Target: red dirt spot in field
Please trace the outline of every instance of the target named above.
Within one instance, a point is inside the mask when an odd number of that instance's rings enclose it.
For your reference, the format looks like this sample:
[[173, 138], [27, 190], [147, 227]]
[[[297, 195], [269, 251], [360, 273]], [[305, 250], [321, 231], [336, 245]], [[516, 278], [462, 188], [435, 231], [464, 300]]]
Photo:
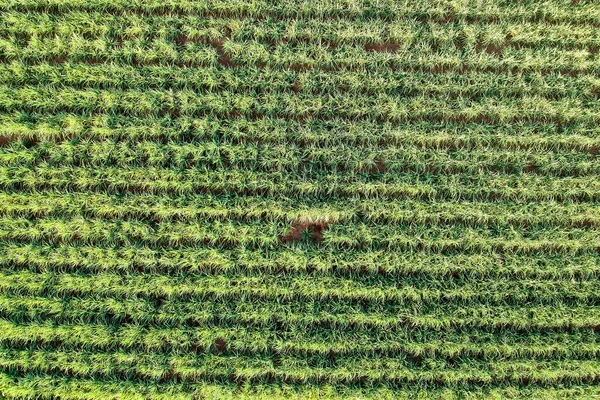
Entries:
[[243, 376], [239, 375], [235, 373], [231, 373], [230, 375], [229, 373], [229, 380], [232, 382], [234, 382], [239, 385], [244, 385], [244, 382], [245, 384], [247, 378]]
[[274, 349], [272, 358], [273, 366], [278, 367], [280, 367], [282, 363], [282, 357], [279, 349]]
[[377, 159], [374, 165], [362, 172], [367, 172], [370, 174], [383, 173], [386, 169], [382, 159]]
[[580, 1], [582, 0], [571, 0], [571, 3], [575, 5], [581, 4], [580, 3]]
[[594, 226], [595, 224], [593, 220], [589, 219], [584, 219], [579, 222], [572, 223], [572, 224], [577, 226], [578, 225], [585, 228], [589, 228]]
[[[487, 121], [489, 119], [483, 114], [479, 114], [475, 117], [474, 121], [477, 123], [482, 123]], [[466, 121], [466, 118], [465, 119]]]
[[456, 21], [456, 16], [451, 14], [448, 14], [444, 16], [440, 21], [445, 24], [448, 24], [452, 22]]
[[218, 51], [223, 51], [223, 46], [225, 42], [224, 40], [220, 39], [209, 39], [207, 43], [217, 48]]
[[459, 50], [464, 50], [465, 46], [465, 43], [461, 40], [457, 38], [456, 37], [453, 41], [455, 47]]
[[323, 241], [323, 231], [329, 228], [329, 224], [325, 222], [304, 222], [299, 219], [293, 226], [291, 231], [286, 235], [279, 238], [284, 242], [289, 242], [298, 241], [302, 240], [303, 233], [308, 230], [312, 241], [319, 243]]
[[6, 146], [12, 142], [12, 139], [6, 136], [0, 136], [0, 147], [2, 147]]
[[327, 229], [329, 227], [325, 224], [313, 224], [312, 227], [312, 239], [317, 242], [322, 242], [324, 238], [323, 235], [323, 231]]
[[197, 353], [201, 353], [205, 351], [206, 350], [204, 346], [201, 344], [197, 342], [193, 342], [189, 347], [189, 349], [193, 352]]
[[102, 59], [101, 58], [92, 56], [87, 59], [87, 63], [91, 65], [101, 65], [105, 63], [106, 62]]
[[292, 86], [291, 89], [293, 92], [297, 94], [301, 92], [302, 90], [299, 80], [296, 80]]
[[385, 42], [383, 43], [370, 43], [365, 45], [365, 49], [368, 51], [373, 52], [394, 52], [398, 50], [399, 46], [398, 44], [389, 42]]
[[307, 64], [291, 64], [290, 67], [293, 70], [298, 72], [309, 71], [312, 69], [312, 66]]
[[216, 48], [219, 55], [219, 59], [218, 61], [220, 65], [231, 68], [236, 66], [236, 63], [232, 61], [231, 56], [225, 53], [224, 48], [224, 40], [209, 40], [208, 43]]
[[337, 352], [332, 349], [331, 348], [328, 354], [328, 360], [331, 362], [335, 362], [336, 356], [337, 356]]
[[[431, 67], [431, 72], [435, 74], [445, 73], [450, 72], [455, 70], [454, 67], [446, 65], [434, 65], [432, 69]], [[470, 71], [470, 68], [466, 65], [463, 64], [455, 71], [460, 74], [464, 74]]]
[[480, 51], [484, 50], [487, 54], [501, 54], [503, 49], [502, 47], [491, 44], [487, 45], [487, 46], [482, 43], [478, 43], [476, 46], [476, 51]]
[[409, 356], [413, 364], [414, 364], [417, 366], [421, 366], [422, 364], [423, 359], [422, 358], [420, 355], [416, 354], [417, 355], [411, 355]]
[[231, 67], [235, 67], [237, 65], [232, 61], [231, 57], [225, 54], [221, 55], [221, 56], [219, 60], [219, 64], [223, 66], [231, 68]]
[[560, 74], [566, 76], [573, 77], [577, 77], [580, 72], [579, 71], [571, 70], [566, 70], [564, 71], [560, 71]]
[[182, 46], [188, 43], [189, 42], [194, 42], [194, 41], [189, 39], [188, 37], [184, 35], [180, 35], [175, 38], [174, 41], [176, 44]]
[[218, 352], [222, 352], [226, 350], [227, 348], [227, 344], [225, 340], [221, 338], [218, 338], [215, 342], [215, 348]]
[[458, 360], [457, 358], [453, 356], [449, 356], [448, 358], [447, 356], [447, 362], [448, 366], [452, 367], [456, 367], [458, 364]]
[[523, 168], [523, 172], [530, 173], [535, 172], [538, 170], [538, 166], [534, 164], [528, 164]]
[[600, 150], [599, 146], [593, 145], [588, 150], [589, 154], [594, 155], [595, 155], [599, 154]]
[[177, 375], [174, 368], [172, 367], [162, 376], [161, 381], [163, 382], [168, 381], [172, 379]]

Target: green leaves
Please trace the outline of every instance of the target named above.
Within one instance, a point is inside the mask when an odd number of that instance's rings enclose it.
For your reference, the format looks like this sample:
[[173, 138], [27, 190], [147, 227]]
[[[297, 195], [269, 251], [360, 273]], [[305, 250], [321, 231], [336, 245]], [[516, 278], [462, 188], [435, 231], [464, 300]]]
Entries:
[[388, 0], [247, 1], [143, 0], [0, 0], [0, 399], [238, 399], [591, 398], [599, 395], [600, 267], [600, 120], [599, 89], [600, 8], [593, 0], [495, 1], [436, 0], [424, 2]]

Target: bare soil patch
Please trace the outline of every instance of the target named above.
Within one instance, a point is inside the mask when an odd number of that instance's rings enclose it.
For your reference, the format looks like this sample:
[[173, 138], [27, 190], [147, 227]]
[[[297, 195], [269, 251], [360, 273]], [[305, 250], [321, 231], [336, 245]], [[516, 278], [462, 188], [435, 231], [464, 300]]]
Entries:
[[218, 59], [219, 64], [225, 67], [232, 68], [238, 66], [232, 59], [224, 50], [224, 40], [209, 40], [208, 43], [216, 48], [219, 56], [219, 61]]
[[374, 174], [381, 173], [385, 172], [386, 168], [384, 164], [382, 159], [377, 159], [375, 163], [376, 164], [370, 167], [370, 168], [365, 171], [369, 173], [370, 174]]
[[484, 51], [488, 54], [501, 54], [503, 50], [503, 47], [492, 44], [490, 44], [486, 45], [480, 42], [476, 45], [476, 50], [479, 51]]
[[227, 344], [225, 340], [221, 338], [218, 338], [215, 342], [215, 349], [219, 352], [224, 352], [227, 348]]
[[291, 231], [288, 234], [281, 237], [281, 241], [286, 242], [293, 242], [302, 240], [304, 232], [308, 231], [310, 235], [310, 240], [314, 242], [319, 243], [323, 241], [323, 231], [328, 230], [329, 224], [325, 222], [304, 222], [299, 219], [293, 226]]
[[13, 140], [7, 136], [0, 136], [0, 147], [3, 147], [9, 145]]
[[370, 52], [394, 52], [398, 50], [399, 46], [397, 43], [387, 42], [383, 42], [385, 43], [370, 43], [365, 45], [365, 49]]
[[299, 80], [297, 79], [294, 83], [291, 88], [292, 91], [297, 94], [301, 92], [302, 90]]

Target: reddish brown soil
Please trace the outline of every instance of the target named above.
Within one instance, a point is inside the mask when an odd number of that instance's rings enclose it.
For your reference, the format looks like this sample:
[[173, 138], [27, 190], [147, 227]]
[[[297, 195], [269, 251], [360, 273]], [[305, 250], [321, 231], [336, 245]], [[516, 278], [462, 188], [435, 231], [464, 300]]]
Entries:
[[207, 43], [217, 48], [218, 51], [221, 52], [223, 51], [223, 46], [225, 41], [221, 39], [209, 39]]
[[293, 70], [299, 72], [310, 71], [312, 68], [312, 66], [307, 64], [291, 64], [290, 67]]
[[188, 37], [184, 35], [177, 36], [174, 40], [177, 45], [184, 45], [191, 41]]
[[172, 367], [160, 378], [161, 382], [165, 382], [173, 379], [177, 374], [174, 368]]
[[219, 63], [221, 65], [229, 68], [237, 66], [236, 65], [232, 60], [231, 57], [225, 54], [223, 54], [220, 56]]
[[227, 344], [225, 340], [221, 338], [218, 338], [215, 342], [215, 348], [218, 352], [222, 352], [226, 350], [227, 346]]
[[230, 68], [236, 66], [236, 63], [232, 61], [231, 57], [227, 54], [225, 53], [223, 45], [224, 45], [224, 40], [209, 40], [208, 43], [216, 48], [219, 55], [219, 64], [226, 67]]
[[0, 147], [6, 146], [11, 143], [12, 140], [9, 137], [5, 136], [0, 136]]
[[373, 174], [380, 173], [384, 172], [386, 169], [382, 159], [377, 159], [375, 165], [371, 166], [370, 168], [365, 171], [369, 173], [369, 174]]
[[64, 56], [55, 56], [52, 58], [52, 62], [58, 64], [62, 64], [67, 62], [67, 58]]
[[365, 49], [368, 51], [373, 52], [394, 52], [398, 50], [399, 46], [398, 44], [389, 42], [385, 42], [383, 43], [370, 43], [365, 45]]
[[486, 46], [482, 43], [478, 43], [476, 46], [476, 50], [479, 51], [485, 50], [486, 53], [491, 54], [501, 54], [503, 49], [502, 47], [491, 44], [490, 44]]
[[331, 362], [335, 362], [336, 356], [337, 356], [337, 352], [332, 349], [331, 348], [328, 354], [328, 360]]
[[488, 45], [485, 50], [488, 54], [501, 54], [503, 50], [503, 48], [499, 46], [492, 45]]
[[[431, 69], [431, 72], [435, 74], [439, 74], [446, 73], [454, 71], [454, 67], [450, 66], [436, 65]], [[470, 68], [466, 65], [463, 64], [457, 72], [460, 74], [465, 74], [470, 71]]]
[[422, 364], [423, 359], [422, 358], [420, 355], [416, 354], [417, 355], [412, 355], [408, 356], [411, 358], [412, 363], [416, 365], [417, 366], [421, 366]]
[[523, 172], [530, 173], [535, 172], [538, 170], [538, 166], [534, 164], [528, 164], [523, 168]]
[[311, 234], [311, 241], [319, 243], [323, 241], [323, 231], [329, 228], [328, 223], [320, 222], [318, 223], [302, 222], [298, 219], [293, 226], [291, 231], [286, 235], [279, 238], [284, 242], [289, 242], [300, 241], [302, 238], [302, 234], [308, 229]]
[[292, 91], [297, 94], [298, 93], [300, 93], [302, 91], [299, 80], [296, 80], [291, 88]]

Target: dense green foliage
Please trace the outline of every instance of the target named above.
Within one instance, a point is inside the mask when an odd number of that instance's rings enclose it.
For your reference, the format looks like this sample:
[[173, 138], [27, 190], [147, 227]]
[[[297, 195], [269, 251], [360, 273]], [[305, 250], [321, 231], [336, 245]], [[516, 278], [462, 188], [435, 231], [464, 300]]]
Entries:
[[600, 398], [600, 4], [595, 0], [0, 0], [0, 399], [128, 399], [523, 398]]

